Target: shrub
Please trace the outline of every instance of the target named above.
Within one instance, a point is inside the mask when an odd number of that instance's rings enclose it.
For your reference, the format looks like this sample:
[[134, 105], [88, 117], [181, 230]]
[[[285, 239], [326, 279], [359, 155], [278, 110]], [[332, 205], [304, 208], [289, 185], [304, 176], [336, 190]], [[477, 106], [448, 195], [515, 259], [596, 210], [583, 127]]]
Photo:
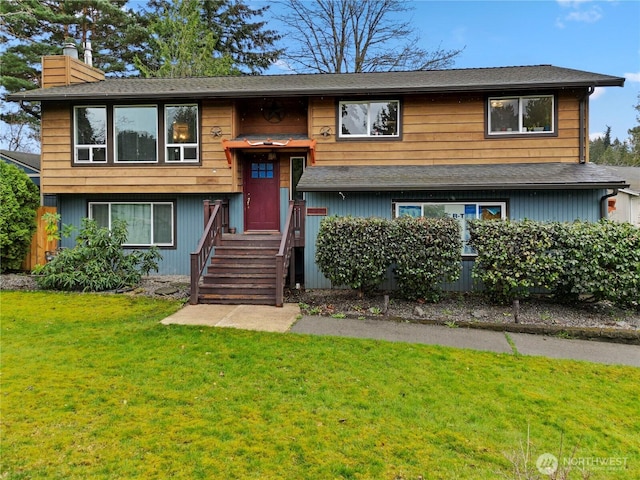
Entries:
[[321, 272], [331, 281], [334, 286], [348, 286], [361, 292], [373, 290], [383, 281], [390, 263], [389, 252], [389, 221], [379, 218], [343, 217], [334, 216], [324, 218], [321, 223], [316, 245], [317, 249], [315, 260]]
[[554, 224], [530, 221], [514, 222], [498, 220], [485, 221], [475, 220], [469, 223], [470, 240], [468, 244], [477, 250], [477, 255], [472, 272], [472, 278], [481, 281], [488, 296], [495, 302], [506, 303], [529, 296], [531, 289], [536, 288], [553, 289], [563, 267], [562, 256], [557, 249]]
[[24, 171], [13, 165], [0, 161], [0, 267], [1, 271], [20, 269], [22, 263], [29, 250], [32, 238], [36, 228], [35, 218], [40, 201], [38, 188], [29, 178]]
[[98, 227], [95, 221], [84, 218], [76, 240], [76, 245], [69, 249], [64, 249], [47, 264], [36, 268], [33, 272], [39, 275], [36, 280], [39, 286], [45, 289], [79, 291], [99, 291], [110, 290], [138, 284], [142, 275], [158, 269], [157, 262], [162, 258], [156, 246], [144, 251], [125, 251], [122, 246], [127, 236], [126, 221], [114, 221], [111, 231], [105, 227]]
[[595, 223], [578, 222], [558, 226], [555, 234], [557, 245], [563, 256], [563, 269], [557, 283], [556, 294], [560, 300], [574, 301], [581, 295], [591, 295], [595, 301], [607, 300], [626, 307], [638, 307], [640, 303], [640, 230], [629, 223], [616, 223], [605, 219]]
[[394, 248], [393, 255], [393, 260], [396, 264], [395, 271], [399, 289], [404, 297], [412, 300], [421, 299], [431, 302], [437, 302], [441, 295], [441, 283], [458, 280], [460, 273], [460, 256], [462, 247], [459, 222], [449, 218], [414, 218], [406, 216], [396, 219], [393, 223], [391, 242]]

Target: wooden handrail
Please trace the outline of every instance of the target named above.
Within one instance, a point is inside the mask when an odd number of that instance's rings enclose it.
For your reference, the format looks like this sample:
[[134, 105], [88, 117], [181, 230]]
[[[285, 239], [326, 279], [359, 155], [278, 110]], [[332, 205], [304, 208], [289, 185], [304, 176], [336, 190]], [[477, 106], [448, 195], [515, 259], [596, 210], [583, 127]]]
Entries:
[[[190, 277], [191, 283], [190, 304], [198, 304], [199, 284], [201, 275], [210, 257], [213, 247], [220, 244], [223, 228], [228, 226], [228, 203], [221, 200], [216, 200], [212, 209], [209, 200], [204, 200], [204, 216], [205, 226], [203, 234], [194, 252], [190, 254]], [[224, 225], [226, 219], [227, 226]]]
[[295, 257], [292, 253], [295, 246], [304, 246], [304, 226], [305, 222], [304, 201], [292, 201], [290, 202], [279, 250], [276, 256], [276, 307], [282, 307], [284, 302], [284, 295], [285, 273], [289, 268], [290, 280], [290, 284], [295, 283]]

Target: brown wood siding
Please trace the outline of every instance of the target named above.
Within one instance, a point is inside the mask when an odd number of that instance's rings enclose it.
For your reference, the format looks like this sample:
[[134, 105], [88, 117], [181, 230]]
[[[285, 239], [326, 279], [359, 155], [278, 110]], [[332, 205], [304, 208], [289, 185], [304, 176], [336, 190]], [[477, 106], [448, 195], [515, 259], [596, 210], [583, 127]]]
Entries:
[[[261, 134], [270, 135], [293, 134], [307, 134], [307, 99], [278, 99], [274, 107], [274, 101], [259, 99], [239, 100], [237, 104], [238, 120], [238, 135], [246, 135]], [[272, 121], [266, 120], [270, 117]]]
[[[336, 99], [331, 97], [311, 98], [307, 108], [299, 98], [282, 102], [290, 109], [284, 119], [291, 118], [301, 119], [299, 124], [276, 124], [292, 133], [307, 135], [316, 141], [316, 165], [423, 165], [503, 163], [577, 162], [579, 158], [579, 101], [575, 92], [562, 92], [558, 98], [557, 136], [534, 136], [485, 138], [485, 96], [477, 94], [443, 95], [422, 95], [401, 99], [402, 138], [397, 140], [337, 141], [336, 136]], [[201, 165], [100, 165], [72, 166], [72, 108], [68, 105], [52, 102], [43, 104], [42, 137], [42, 189], [44, 194], [69, 193], [230, 193], [242, 191], [242, 152], [233, 150], [231, 169], [228, 165], [221, 140], [237, 138], [249, 125], [259, 134], [275, 133], [273, 124], [266, 122], [258, 109], [250, 114], [251, 101], [209, 100], [201, 102]], [[289, 185], [289, 158], [293, 155], [306, 155], [305, 151], [279, 150], [281, 188]], [[332, 134], [324, 137], [321, 133], [327, 126]], [[222, 136], [216, 136], [211, 132], [220, 130]]]
[[[337, 100], [329, 98], [313, 100], [310, 132], [317, 141], [316, 165], [386, 165], [402, 163], [408, 165], [436, 165], [451, 164], [506, 163], [577, 162], [579, 153], [579, 104], [576, 96], [569, 93], [558, 96], [558, 135], [553, 137], [485, 138], [484, 95], [445, 95], [431, 96], [423, 95], [405, 98], [401, 105], [402, 125], [402, 139], [385, 141], [338, 141], [336, 137], [335, 105]], [[321, 128], [331, 126], [332, 136], [325, 138], [320, 135]]]
[[[231, 138], [232, 126], [232, 101], [204, 102], [201, 107], [201, 153], [202, 165], [146, 165], [142, 166], [122, 165], [91, 165], [73, 166], [72, 137], [72, 110], [69, 106], [57, 104], [47, 104], [43, 105], [42, 130], [42, 191], [46, 194], [82, 193], [224, 193], [240, 191], [241, 185], [238, 181], [238, 168], [235, 161], [230, 169], [221, 143], [221, 138]], [[213, 127], [221, 127], [222, 137], [215, 137], [211, 132]]]
[[45, 88], [56, 86], [67, 86], [69, 85], [104, 80], [104, 72], [98, 69], [88, 65], [77, 59], [62, 55], [55, 56], [46, 56], [42, 57], [42, 87]]

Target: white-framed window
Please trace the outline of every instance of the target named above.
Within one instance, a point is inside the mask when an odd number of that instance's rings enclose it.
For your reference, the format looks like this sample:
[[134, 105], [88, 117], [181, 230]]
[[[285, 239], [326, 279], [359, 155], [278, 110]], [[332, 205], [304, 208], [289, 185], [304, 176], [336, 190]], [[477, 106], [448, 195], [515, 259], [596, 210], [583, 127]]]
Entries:
[[166, 135], [165, 139], [166, 147], [166, 162], [198, 162], [198, 105], [165, 105], [165, 127]]
[[553, 95], [535, 95], [529, 96], [488, 97], [488, 135], [531, 134], [546, 134], [555, 133], [555, 99]]
[[506, 219], [506, 202], [480, 202], [467, 201], [463, 202], [395, 202], [394, 213], [396, 217], [401, 217], [407, 215], [414, 217], [439, 218], [444, 217], [449, 217], [456, 220], [460, 223], [463, 246], [462, 255], [476, 255], [474, 249], [468, 246], [469, 234], [467, 222], [471, 220], [479, 219], [483, 220], [502, 219]]
[[304, 200], [304, 192], [297, 191], [297, 185], [306, 167], [306, 156], [291, 156], [290, 159], [290, 200]]
[[105, 163], [107, 160], [107, 110], [106, 106], [75, 106], [74, 111], [74, 163]]
[[140, 105], [136, 106], [128, 105], [126, 106], [113, 106], [115, 154], [115, 162], [129, 163], [134, 162], [158, 162], [158, 118], [156, 105]]
[[340, 138], [396, 137], [400, 136], [400, 102], [397, 100], [377, 100], [375, 101], [343, 101], [339, 102], [339, 134]]
[[113, 222], [117, 219], [126, 221], [128, 231], [126, 246], [133, 247], [141, 247], [154, 245], [164, 247], [174, 246], [174, 202], [89, 202], [88, 211], [90, 218], [94, 219], [99, 227], [111, 228]]

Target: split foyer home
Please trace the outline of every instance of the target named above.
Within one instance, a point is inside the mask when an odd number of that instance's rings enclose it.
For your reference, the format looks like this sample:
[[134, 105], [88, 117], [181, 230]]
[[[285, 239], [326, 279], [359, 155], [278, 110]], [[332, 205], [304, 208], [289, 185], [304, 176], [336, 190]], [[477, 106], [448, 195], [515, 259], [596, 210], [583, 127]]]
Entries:
[[[42, 105], [42, 142], [41, 183], [44, 194], [56, 194], [63, 223], [77, 225], [87, 216], [108, 227], [116, 218], [128, 221], [129, 247], [142, 248], [156, 244], [161, 250], [160, 274], [192, 274], [192, 302], [248, 302], [282, 304], [283, 281], [315, 289], [332, 286], [315, 265], [315, 241], [322, 218], [329, 215], [395, 217], [403, 215], [452, 217], [459, 220], [465, 237], [467, 219], [597, 220], [607, 214], [608, 199], [629, 184], [617, 174], [588, 161], [589, 97], [596, 87], [622, 87], [624, 78], [546, 65], [431, 71], [158, 79], [106, 78], [102, 72], [70, 56], [44, 56], [42, 88], [12, 95], [12, 100], [39, 101]], [[473, 250], [462, 248], [463, 276], [451, 289], [469, 289]], [[392, 273], [384, 287], [394, 287]]]

